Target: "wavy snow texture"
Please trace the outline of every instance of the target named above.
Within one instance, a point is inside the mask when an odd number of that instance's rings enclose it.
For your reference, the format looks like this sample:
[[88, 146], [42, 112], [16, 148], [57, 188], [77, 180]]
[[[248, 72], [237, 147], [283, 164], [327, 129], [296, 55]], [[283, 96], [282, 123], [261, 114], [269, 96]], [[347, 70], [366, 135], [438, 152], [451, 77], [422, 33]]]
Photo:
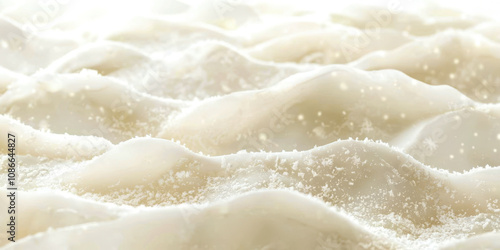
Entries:
[[[58, 4], [46, 23], [34, 27], [29, 18], [43, 7], [35, 0], [25, 0], [7, 6], [0, 1], [0, 129], [17, 134], [16, 151], [20, 177], [17, 243], [0, 242], [2, 249], [310, 249], [444, 249], [497, 248], [500, 226], [499, 181], [500, 119], [498, 61], [499, 52], [498, 21], [442, 7], [392, 13], [387, 5], [327, 9], [273, 2], [233, 3], [229, 6], [214, 0], [192, 5], [183, 2], [146, 0], [140, 4], [122, 3], [123, 12], [110, 12], [113, 2], [95, 5], [79, 1]], [[8, 147], [0, 145], [2, 167], [8, 163]], [[366, 28], [373, 20], [379, 23], [380, 29]], [[0, 169], [0, 179], [6, 179], [7, 168]], [[7, 206], [7, 200], [0, 199], [1, 207]], [[2, 224], [9, 219], [2, 214]], [[6, 141], [6, 132], [0, 139]]]

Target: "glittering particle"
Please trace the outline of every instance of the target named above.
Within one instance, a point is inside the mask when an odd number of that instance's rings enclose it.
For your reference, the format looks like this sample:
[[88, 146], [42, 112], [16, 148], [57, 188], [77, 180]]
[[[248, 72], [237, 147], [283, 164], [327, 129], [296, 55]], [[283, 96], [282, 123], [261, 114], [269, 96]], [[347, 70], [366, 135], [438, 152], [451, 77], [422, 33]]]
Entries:
[[9, 46], [8, 42], [4, 40], [1, 40], [0, 45], [2, 48], [8, 48]]
[[268, 140], [267, 139], [267, 135], [264, 133], [260, 133], [259, 136], [259, 140], [264, 141]]
[[341, 82], [339, 86], [342, 91], [344, 91], [348, 90], [348, 87], [346, 83], [345, 82]]

